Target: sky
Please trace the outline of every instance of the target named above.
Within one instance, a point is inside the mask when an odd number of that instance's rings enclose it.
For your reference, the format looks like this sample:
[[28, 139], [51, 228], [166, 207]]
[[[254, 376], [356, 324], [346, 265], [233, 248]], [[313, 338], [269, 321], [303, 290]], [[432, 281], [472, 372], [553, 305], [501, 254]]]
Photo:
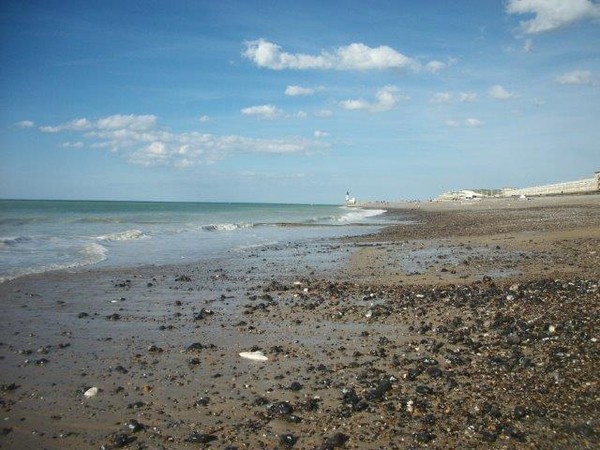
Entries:
[[592, 177], [600, 167], [600, 3], [596, 0], [525, 0], [257, 1], [152, 0], [138, 1], [3, 0], [0, 4], [0, 198], [315, 203], [341, 203], [347, 191], [362, 200], [431, 199], [445, 191], [467, 188], [523, 187]]

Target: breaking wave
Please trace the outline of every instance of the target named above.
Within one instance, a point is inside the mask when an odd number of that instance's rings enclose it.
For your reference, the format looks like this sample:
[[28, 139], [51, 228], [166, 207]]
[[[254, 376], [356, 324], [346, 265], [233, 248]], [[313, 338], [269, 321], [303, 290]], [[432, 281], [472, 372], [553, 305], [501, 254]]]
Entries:
[[237, 223], [239, 224], [231, 223], [219, 223], [217, 224], [211, 224], [202, 226], [202, 230], [207, 231], [234, 231], [240, 229], [253, 228], [255, 224], [249, 223]]
[[149, 237], [143, 233], [143, 232], [139, 230], [133, 229], [134, 230], [129, 230], [101, 236], [99, 236], [95, 239], [102, 241], [111, 241], [109, 242], [118, 241], [126, 241], [142, 239]]

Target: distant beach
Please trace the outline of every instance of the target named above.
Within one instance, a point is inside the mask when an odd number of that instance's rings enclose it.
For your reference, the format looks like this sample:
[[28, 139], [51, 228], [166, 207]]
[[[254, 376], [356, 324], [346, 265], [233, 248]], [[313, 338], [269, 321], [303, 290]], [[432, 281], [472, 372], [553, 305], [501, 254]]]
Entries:
[[[333, 449], [476, 448], [597, 449], [600, 445], [600, 387], [598, 379], [600, 324], [600, 195], [547, 198], [367, 205], [362, 210], [334, 208], [313, 216], [315, 223], [326, 224], [359, 212], [356, 228], [310, 227], [312, 234], [257, 236], [226, 248], [244, 246], [243, 251], [216, 251], [199, 257], [202, 240], [186, 239], [174, 254], [189, 246], [186, 258], [162, 262], [153, 253], [143, 254], [147, 264], [92, 264], [20, 276], [0, 283], [3, 320], [0, 341], [0, 406], [3, 418], [0, 447], [9, 449], [188, 448], [256, 449], [261, 448]], [[101, 220], [90, 241], [117, 255], [120, 243], [144, 242], [142, 235], [158, 236], [154, 223], [145, 229], [140, 218], [108, 231]], [[277, 213], [254, 220], [211, 220], [201, 224], [301, 222], [311, 218], [291, 219]], [[256, 361], [239, 356], [244, 352], [261, 352], [268, 360]], [[37, 236], [33, 233], [16, 233], [4, 239]], [[369, 217], [368, 206], [387, 212]], [[4, 241], [5, 246], [30, 244]], [[33, 221], [19, 227], [39, 226]]]

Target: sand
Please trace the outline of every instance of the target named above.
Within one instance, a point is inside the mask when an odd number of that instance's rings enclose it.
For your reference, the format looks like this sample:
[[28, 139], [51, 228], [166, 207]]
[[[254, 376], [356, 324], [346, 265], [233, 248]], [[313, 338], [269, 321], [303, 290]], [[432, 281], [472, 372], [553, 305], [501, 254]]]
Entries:
[[[386, 205], [390, 214], [413, 222], [385, 229], [376, 235], [260, 249], [244, 260], [232, 258], [176, 266], [51, 272], [16, 279], [0, 285], [3, 312], [0, 340], [0, 372], [2, 420], [1, 448], [97, 449], [102, 448], [247, 448], [348, 449], [413, 448], [598, 448], [600, 444], [599, 334], [600, 268], [600, 195], [544, 199]], [[239, 353], [261, 351], [269, 360], [256, 362], [240, 357]]]

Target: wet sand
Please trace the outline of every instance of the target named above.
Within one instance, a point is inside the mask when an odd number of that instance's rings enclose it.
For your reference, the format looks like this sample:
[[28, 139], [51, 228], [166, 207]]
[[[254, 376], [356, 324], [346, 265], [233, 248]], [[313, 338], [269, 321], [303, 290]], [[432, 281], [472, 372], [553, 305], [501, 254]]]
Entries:
[[[95, 449], [104, 448], [326, 449], [482, 448], [591, 449], [600, 447], [599, 331], [600, 273], [600, 195], [561, 198], [437, 204], [433, 203], [396, 205], [388, 212], [415, 222], [385, 229], [376, 235], [318, 242], [308, 245], [279, 245], [257, 249], [246, 256], [177, 266], [55, 272], [21, 278], [0, 284], [3, 313], [0, 341], [0, 406], [2, 410], [1, 448]], [[240, 358], [239, 352], [261, 350], [269, 359], [265, 363]], [[88, 399], [83, 393], [96, 386], [98, 393]]]

